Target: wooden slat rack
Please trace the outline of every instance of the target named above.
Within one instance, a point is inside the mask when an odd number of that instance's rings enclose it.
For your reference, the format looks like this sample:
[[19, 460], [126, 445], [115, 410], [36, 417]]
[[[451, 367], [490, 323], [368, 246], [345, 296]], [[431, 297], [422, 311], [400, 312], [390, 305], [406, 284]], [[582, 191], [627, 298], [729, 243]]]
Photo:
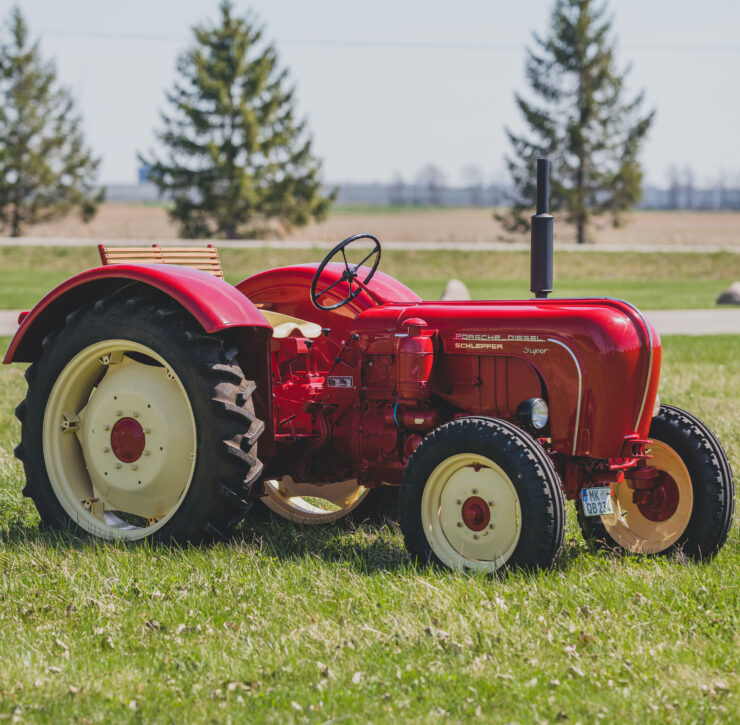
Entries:
[[108, 247], [99, 243], [98, 248], [101, 259], [102, 265], [154, 263], [167, 264], [190, 267], [201, 270], [223, 279], [224, 277], [217, 250], [212, 243], [204, 247], [161, 247], [157, 244], [147, 247]]

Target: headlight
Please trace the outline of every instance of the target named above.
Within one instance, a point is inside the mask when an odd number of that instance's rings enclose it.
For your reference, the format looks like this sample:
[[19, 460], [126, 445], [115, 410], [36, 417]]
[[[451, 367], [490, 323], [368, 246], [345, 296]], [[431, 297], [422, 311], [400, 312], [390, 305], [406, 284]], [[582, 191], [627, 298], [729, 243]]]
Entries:
[[653, 410], [653, 417], [657, 416], [660, 410], [661, 401], [660, 400], [659, 394], [656, 394], [655, 402]]
[[517, 416], [522, 424], [533, 428], [536, 430], [541, 430], [547, 425], [549, 418], [549, 409], [546, 401], [541, 398], [531, 398], [522, 402], [517, 409]]

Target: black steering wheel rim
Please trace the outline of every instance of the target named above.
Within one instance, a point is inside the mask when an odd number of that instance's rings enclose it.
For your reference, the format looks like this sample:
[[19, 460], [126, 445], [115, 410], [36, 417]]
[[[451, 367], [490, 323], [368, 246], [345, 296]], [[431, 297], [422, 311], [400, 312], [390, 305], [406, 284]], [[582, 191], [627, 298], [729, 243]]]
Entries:
[[[374, 235], [367, 233], [360, 233], [347, 238], [335, 246], [324, 258], [315, 273], [311, 283], [310, 294], [313, 305], [317, 308], [323, 310], [333, 310], [343, 306], [356, 298], [364, 288], [358, 283], [356, 289], [352, 289], [352, 283], [358, 276], [358, 270], [370, 257], [375, 256], [375, 260], [369, 272], [361, 284], [367, 285], [377, 270], [381, 255], [381, 246], [379, 240]], [[342, 255], [345, 268], [341, 278], [318, 293], [316, 289], [319, 280], [325, 268], [340, 251]], [[372, 250], [358, 265], [351, 265], [348, 261], [344, 252], [345, 247], [360, 239], [370, 239], [375, 243]], [[322, 305], [318, 299], [331, 289], [336, 287], [342, 282], [347, 282], [349, 287], [349, 294], [338, 302], [332, 305]]]

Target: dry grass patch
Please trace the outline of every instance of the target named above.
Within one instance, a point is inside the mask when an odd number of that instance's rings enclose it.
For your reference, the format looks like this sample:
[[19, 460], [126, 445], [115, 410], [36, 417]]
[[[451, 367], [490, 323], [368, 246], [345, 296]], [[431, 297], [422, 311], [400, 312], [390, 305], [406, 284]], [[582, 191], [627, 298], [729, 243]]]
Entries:
[[[337, 241], [361, 231], [373, 232], [383, 241], [494, 242], [509, 236], [493, 216], [490, 208], [433, 208], [356, 206], [349, 207], [336, 206], [326, 221], [292, 231], [286, 238], [313, 241]], [[595, 219], [592, 230], [594, 242], [604, 244], [627, 244], [678, 247], [685, 245], [740, 246], [739, 224], [740, 212], [636, 211], [626, 216], [624, 226], [615, 229], [607, 219]], [[165, 206], [114, 202], [102, 204], [96, 218], [86, 226], [75, 215], [47, 224], [38, 225], [28, 230], [28, 236], [97, 239], [133, 239], [168, 240], [177, 238], [177, 226], [170, 221]], [[575, 243], [575, 229], [561, 217], [556, 220], [556, 241]], [[516, 241], [528, 241], [527, 233], [513, 236]]]

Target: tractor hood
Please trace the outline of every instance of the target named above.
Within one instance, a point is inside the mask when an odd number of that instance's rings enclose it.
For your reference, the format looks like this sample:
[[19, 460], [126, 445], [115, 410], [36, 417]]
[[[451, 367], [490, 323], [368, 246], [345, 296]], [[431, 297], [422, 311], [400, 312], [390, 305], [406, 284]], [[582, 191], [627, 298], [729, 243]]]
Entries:
[[455, 367], [467, 369], [469, 384], [483, 389], [512, 388], [511, 381], [490, 381], [491, 376], [516, 376], [523, 369], [522, 362], [538, 376], [550, 408], [550, 433], [554, 449], [565, 454], [609, 458], [624, 456], [625, 438], [636, 433], [642, 439], [647, 438], [658, 388], [661, 353], [660, 339], [656, 331], [638, 310], [626, 302], [610, 299], [535, 299], [519, 301], [444, 302], [421, 302], [414, 304], [389, 304], [363, 311], [356, 320], [358, 329], [403, 333], [405, 319], [418, 318], [437, 333], [437, 355], [443, 357], [446, 371]]

